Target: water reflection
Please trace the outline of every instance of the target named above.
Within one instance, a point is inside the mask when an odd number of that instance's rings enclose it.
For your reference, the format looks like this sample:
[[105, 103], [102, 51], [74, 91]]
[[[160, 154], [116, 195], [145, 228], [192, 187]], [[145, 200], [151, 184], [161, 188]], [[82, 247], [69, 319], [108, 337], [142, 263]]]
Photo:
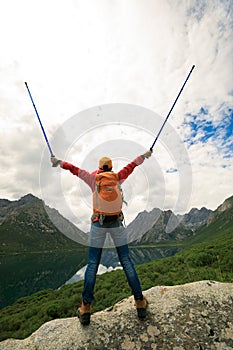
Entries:
[[31, 253], [14, 255], [0, 256], [0, 278], [1, 282], [0, 289], [0, 308], [11, 304], [19, 298], [21, 297], [30, 295], [40, 290], [51, 288], [55, 289], [62, 285], [68, 279], [79, 269], [87, 263], [87, 251], [85, 246], [83, 251], [60, 252], [42, 253]]
[[[145, 263], [150, 261], [155, 260], [173, 255], [180, 251], [182, 248], [177, 246], [173, 247], [141, 247], [140, 248], [132, 247], [130, 249], [130, 255], [133, 261], [136, 265]], [[103, 249], [103, 251], [98, 272], [100, 274], [111, 271], [113, 269], [119, 268], [121, 266], [115, 249], [111, 248], [112, 249]], [[86, 267], [85, 265], [73, 275], [65, 284], [71, 284], [79, 281], [83, 279]]]
[[[71, 279], [73, 283], [77, 280], [73, 276], [87, 264], [87, 249], [85, 246], [82, 250], [78, 251], [54, 253], [36, 253], [0, 256], [0, 277], [1, 281], [0, 290], [0, 308], [14, 303], [19, 297], [30, 295], [40, 290], [51, 288], [56, 289]], [[154, 260], [173, 255], [182, 249], [179, 247], [142, 247], [138, 248], [132, 247], [130, 250], [131, 258], [135, 264], [142, 264]], [[106, 269], [119, 267], [120, 265], [116, 251], [113, 247], [112, 249], [103, 249], [102, 257], [100, 262]]]

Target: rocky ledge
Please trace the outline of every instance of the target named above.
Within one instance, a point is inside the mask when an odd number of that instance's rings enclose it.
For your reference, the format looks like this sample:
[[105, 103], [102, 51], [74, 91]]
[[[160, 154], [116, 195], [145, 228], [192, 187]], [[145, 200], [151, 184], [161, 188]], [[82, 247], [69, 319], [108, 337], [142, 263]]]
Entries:
[[213, 281], [202, 281], [178, 286], [156, 286], [144, 292], [149, 303], [147, 319], [143, 322], [138, 320], [134, 306], [134, 301], [132, 297], [123, 300], [112, 307], [92, 315], [91, 324], [85, 327], [81, 326], [77, 318], [57, 319], [45, 324], [28, 338], [23, 340], [8, 339], [0, 343], [0, 350], [101, 350], [105, 349], [134, 350], [154, 349], [161, 350], [228, 350], [233, 349], [233, 283], [221, 283]]

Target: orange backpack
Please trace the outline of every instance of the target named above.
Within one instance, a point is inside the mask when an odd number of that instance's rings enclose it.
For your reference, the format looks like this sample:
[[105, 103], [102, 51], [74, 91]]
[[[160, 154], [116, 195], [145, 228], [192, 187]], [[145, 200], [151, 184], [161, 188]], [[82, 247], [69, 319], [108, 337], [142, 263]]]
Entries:
[[103, 172], [96, 175], [95, 184], [95, 190], [93, 193], [93, 209], [94, 213], [107, 216], [116, 215], [120, 214], [122, 211], [123, 197], [121, 187], [118, 178], [118, 174], [110, 171]]

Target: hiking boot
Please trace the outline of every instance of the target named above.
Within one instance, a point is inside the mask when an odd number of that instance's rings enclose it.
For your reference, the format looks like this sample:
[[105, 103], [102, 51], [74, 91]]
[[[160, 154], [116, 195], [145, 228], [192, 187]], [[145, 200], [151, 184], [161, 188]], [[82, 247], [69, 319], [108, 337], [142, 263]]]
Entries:
[[138, 318], [141, 320], [144, 320], [146, 316], [146, 311], [148, 304], [148, 303], [145, 297], [144, 298], [144, 295], [142, 300], [135, 300], [135, 304], [137, 311]]
[[79, 306], [77, 311], [77, 315], [79, 319], [81, 324], [84, 326], [88, 325], [90, 324], [91, 308], [91, 303], [86, 303], [82, 301]]

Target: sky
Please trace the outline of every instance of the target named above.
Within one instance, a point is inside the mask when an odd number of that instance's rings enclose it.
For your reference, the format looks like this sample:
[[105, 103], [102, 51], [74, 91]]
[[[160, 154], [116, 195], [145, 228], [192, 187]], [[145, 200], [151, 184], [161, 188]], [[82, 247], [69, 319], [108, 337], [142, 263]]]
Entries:
[[65, 170], [51, 167], [49, 153], [36, 115], [24, 83], [28, 83], [32, 96], [53, 151], [58, 158], [72, 163], [91, 172], [97, 168], [99, 157], [108, 156], [114, 160], [114, 170], [118, 171], [137, 156], [149, 149], [193, 65], [194, 69], [165, 126], [155, 146], [152, 157], [139, 166], [125, 183], [123, 188], [128, 205], [125, 209], [126, 224], [131, 222], [139, 212], [156, 208], [182, 213], [188, 212], [192, 207], [215, 209], [227, 198], [233, 195], [232, 184], [233, 156], [233, 88], [232, 83], [233, 63], [233, 6], [231, 0], [176, 0], [40, 0], [0, 0], [0, 38], [1, 42], [0, 61], [0, 198], [16, 200], [30, 192], [47, 203], [85, 231], [89, 229], [91, 210], [91, 191], [82, 182]]

